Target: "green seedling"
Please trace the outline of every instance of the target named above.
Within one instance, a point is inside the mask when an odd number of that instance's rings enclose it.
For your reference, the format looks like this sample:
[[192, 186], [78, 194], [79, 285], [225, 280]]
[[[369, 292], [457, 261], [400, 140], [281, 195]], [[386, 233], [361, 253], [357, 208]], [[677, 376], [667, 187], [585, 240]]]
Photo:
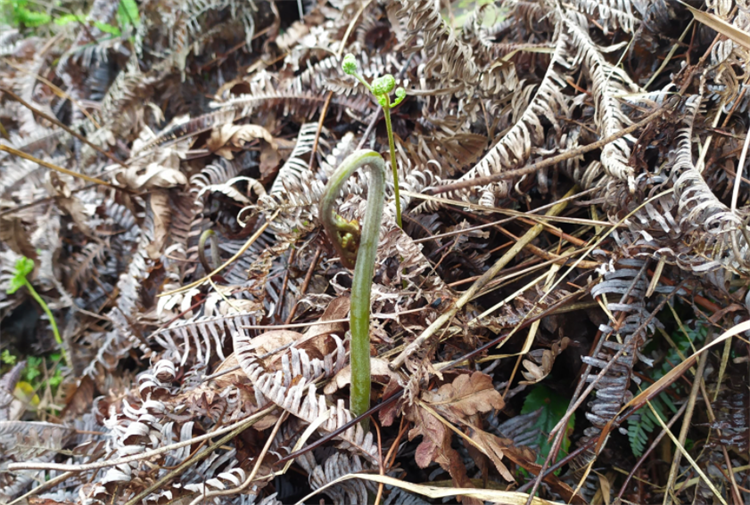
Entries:
[[[357, 150], [345, 159], [330, 178], [320, 205], [319, 214], [329, 237], [340, 256], [342, 263], [348, 268], [354, 268], [350, 313], [351, 343], [350, 350], [351, 372], [351, 384], [350, 407], [354, 415], [361, 415], [369, 409], [371, 388], [369, 322], [370, 318], [370, 293], [384, 202], [385, 180], [385, 162], [381, 155], [371, 150]], [[335, 202], [346, 180], [359, 168], [365, 166], [370, 169], [371, 181], [364, 223], [361, 232], [359, 224], [355, 221], [348, 221], [335, 212]]]
[[390, 110], [400, 104], [406, 96], [406, 92], [404, 88], [400, 87], [395, 89], [395, 100], [391, 102], [390, 97], [390, 93], [394, 91], [395, 85], [395, 78], [389, 74], [376, 78], [370, 84], [359, 74], [356, 60], [353, 54], [347, 54], [342, 61], [342, 68], [345, 73], [354, 77], [368, 89], [375, 97], [383, 110], [385, 119], [388, 138], [394, 185], [396, 212], [396, 218], [398, 226], [402, 228], [401, 206], [398, 173], [395, 152], [395, 147], [394, 138], [391, 120]]
[[16, 263], [14, 275], [11, 279], [9, 287], [7, 289], [7, 294], [13, 294], [21, 288], [25, 286], [31, 295], [37, 302], [48, 316], [56, 342], [60, 345], [66, 362], [70, 367], [70, 361], [62, 341], [56, 322], [52, 313], [47, 304], [36, 291], [26, 277], [34, 270], [34, 261], [24, 256], [18, 259]]

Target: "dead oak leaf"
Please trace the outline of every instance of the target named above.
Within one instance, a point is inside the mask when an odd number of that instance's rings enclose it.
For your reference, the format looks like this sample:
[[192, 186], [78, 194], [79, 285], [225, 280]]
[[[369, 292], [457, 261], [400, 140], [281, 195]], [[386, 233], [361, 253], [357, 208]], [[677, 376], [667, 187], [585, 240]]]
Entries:
[[423, 400], [450, 418], [463, 420], [479, 412], [488, 412], [493, 409], [502, 410], [504, 402], [500, 393], [495, 390], [491, 377], [480, 372], [475, 372], [471, 375], [465, 374], [459, 375], [452, 383], [441, 386], [437, 392], [425, 392], [422, 396]]
[[[424, 437], [415, 452], [415, 460], [420, 468], [426, 468], [434, 461], [450, 474], [455, 487], [473, 487], [466, 473], [466, 469], [462, 459], [457, 450], [451, 447], [452, 433], [440, 420], [418, 404], [415, 404], [408, 408], [406, 414], [408, 419], [414, 423], [414, 427], [409, 431], [408, 436], [410, 441], [419, 436]], [[471, 505], [483, 503], [473, 498], [463, 497], [463, 503]]]

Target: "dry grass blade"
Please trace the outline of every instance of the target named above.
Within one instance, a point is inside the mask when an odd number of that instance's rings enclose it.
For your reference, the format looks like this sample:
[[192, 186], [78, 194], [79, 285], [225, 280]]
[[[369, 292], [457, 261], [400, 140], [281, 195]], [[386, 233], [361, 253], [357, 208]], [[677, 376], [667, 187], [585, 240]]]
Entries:
[[727, 37], [745, 48], [750, 50], [750, 34], [728, 23], [714, 14], [701, 11], [681, 1], [680, 1], [694, 16], [698, 21], [710, 27], [719, 33]]
[[[370, 474], [353, 474], [343, 476], [299, 500], [295, 505], [301, 505], [309, 499], [329, 487], [350, 479], [363, 479], [392, 486], [431, 498], [436, 499], [464, 496], [510, 505], [521, 505], [527, 503], [528, 495], [524, 493], [483, 489], [440, 487], [411, 483], [390, 477]], [[555, 502], [536, 497], [531, 497], [531, 505], [561, 505], [561, 502]]]

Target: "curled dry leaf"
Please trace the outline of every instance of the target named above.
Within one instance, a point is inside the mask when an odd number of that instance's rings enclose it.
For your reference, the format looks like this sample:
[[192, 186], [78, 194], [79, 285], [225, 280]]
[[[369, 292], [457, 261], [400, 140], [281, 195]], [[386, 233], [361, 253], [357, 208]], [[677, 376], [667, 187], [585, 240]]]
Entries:
[[[234, 369], [239, 366], [236, 356], [233, 352], [215, 370], [212, 375], [217, 375], [212, 381], [220, 390], [226, 387], [245, 381], [247, 377], [241, 369]], [[225, 373], [222, 373], [227, 370], [233, 370]]]
[[345, 318], [349, 311], [350, 304], [350, 300], [348, 296], [341, 296], [331, 301], [320, 318], [318, 322], [331, 321], [338, 321], [324, 324], [316, 324], [311, 326], [305, 331], [303, 339], [299, 342], [298, 347], [309, 352], [314, 350], [324, 355], [332, 351], [330, 335], [335, 334], [343, 340], [347, 329], [348, 323], [339, 321]]
[[155, 188], [171, 188], [187, 184], [187, 179], [184, 174], [177, 169], [171, 168], [155, 163], [151, 163], [144, 167], [131, 167], [117, 174], [116, 178], [118, 182], [135, 191], [147, 190]]
[[569, 337], [564, 337], [559, 341], [554, 343], [550, 349], [538, 349], [528, 353], [528, 358], [521, 362], [527, 371], [521, 371], [526, 380], [519, 383], [522, 384], [533, 384], [538, 382], [545, 378], [551, 371], [555, 361], [556, 357], [566, 349], [570, 341]]
[[272, 330], [264, 333], [252, 339], [250, 344], [250, 348], [255, 349], [259, 356], [275, 351], [279, 349], [303, 338], [301, 333], [290, 330], [282, 329], [280, 330]]
[[55, 172], [49, 171], [47, 174], [51, 188], [56, 195], [55, 199], [59, 208], [69, 215], [81, 232], [90, 237], [95, 237], [88, 224], [89, 216], [80, 200], [73, 194], [64, 180]]
[[[398, 381], [399, 376], [389, 368], [389, 361], [377, 358], [370, 358], [371, 375], [374, 382], [391, 383]], [[332, 380], [324, 387], [324, 394], [331, 394], [347, 386], [351, 383], [351, 366], [347, 365], [344, 369], [340, 370]]]
[[210, 138], [207, 143], [207, 148], [211, 151], [229, 160], [233, 159], [233, 151], [242, 150], [247, 142], [256, 139], [264, 139], [275, 151], [277, 147], [276, 141], [269, 131], [258, 125], [235, 125], [230, 123], [213, 130]]
[[[441, 386], [437, 392], [426, 392], [422, 394], [422, 400], [452, 422], [470, 424], [468, 418], [480, 412], [487, 412], [493, 409], [502, 409], [504, 405], [501, 395], [495, 390], [491, 378], [485, 374], [476, 372], [470, 375], [465, 374], [460, 375], [451, 383]], [[417, 448], [414, 459], [422, 469], [432, 462], [436, 462], [449, 473], [457, 487], [468, 487], [469, 483], [465, 468], [456, 450], [451, 447], [452, 432], [444, 423], [448, 421], [439, 419], [429, 411], [416, 403], [407, 409], [407, 416], [416, 426], [409, 431], [409, 441], [422, 434], [423, 439]], [[501, 461], [502, 451], [497, 444], [490, 447], [480, 445], [483, 452], [488, 455], [506, 480], [513, 481], [512, 477]]]

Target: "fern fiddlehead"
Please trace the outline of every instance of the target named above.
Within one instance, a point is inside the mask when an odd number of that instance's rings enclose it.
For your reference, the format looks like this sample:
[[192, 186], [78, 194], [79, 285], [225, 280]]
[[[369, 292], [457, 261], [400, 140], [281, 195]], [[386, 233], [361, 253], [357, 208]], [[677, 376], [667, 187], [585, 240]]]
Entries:
[[358, 73], [356, 58], [351, 54], [347, 54], [342, 61], [342, 68], [345, 73], [354, 77], [370, 91], [375, 97], [383, 110], [386, 123], [394, 185], [396, 216], [397, 225], [403, 229], [402, 221], [398, 171], [395, 150], [394, 135], [391, 121], [390, 110], [394, 107], [398, 106], [404, 99], [406, 95], [405, 89], [401, 87], [395, 89], [396, 98], [392, 103], [389, 94], [394, 90], [396, 82], [394, 77], [389, 74], [384, 75], [373, 80], [372, 84], [368, 84], [366, 80]]
[[[350, 315], [350, 325], [352, 337], [350, 349], [351, 371], [351, 391], [350, 408], [355, 415], [360, 415], [369, 409], [371, 380], [370, 372], [369, 337], [370, 292], [384, 202], [385, 180], [385, 162], [379, 153], [369, 150], [358, 150], [346, 158], [330, 178], [320, 205], [319, 213], [326, 231], [335, 248], [340, 255], [342, 263], [348, 268], [354, 267]], [[346, 180], [359, 168], [368, 166], [370, 173], [370, 183], [365, 220], [361, 230], [356, 221], [347, 221], [334, 211], [335, 202]]]

